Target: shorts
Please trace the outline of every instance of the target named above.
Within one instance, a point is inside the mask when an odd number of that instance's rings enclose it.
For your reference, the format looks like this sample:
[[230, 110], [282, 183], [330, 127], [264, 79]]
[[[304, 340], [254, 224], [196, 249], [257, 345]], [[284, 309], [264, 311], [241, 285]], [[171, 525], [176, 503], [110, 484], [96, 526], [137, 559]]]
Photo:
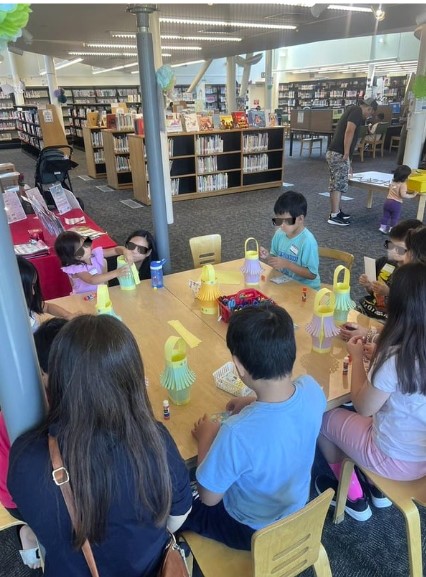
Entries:
[[326, 154], [326, 161], [327, 161], [330, 173], [329, 188], [330, 193], [337, 191], [341, 192], [342, 194], [347, 192], [348, 188], [348, 184], [350, 161], [348, 160], [343, 160], [343, 155], [337, 152], [328, 150]]
[[393, 458], [383, 453], [373, 440], [372, 427], [373, 417], [365, 417], [342, 408], [336, 408], [324, 414], [320, 434], [341, 449], [348, 457], [361, 466], [376, 473], [381, 476], [395, 480], [413, 480], [418, 479], [426, 475], [426, 462], [401, 461]]

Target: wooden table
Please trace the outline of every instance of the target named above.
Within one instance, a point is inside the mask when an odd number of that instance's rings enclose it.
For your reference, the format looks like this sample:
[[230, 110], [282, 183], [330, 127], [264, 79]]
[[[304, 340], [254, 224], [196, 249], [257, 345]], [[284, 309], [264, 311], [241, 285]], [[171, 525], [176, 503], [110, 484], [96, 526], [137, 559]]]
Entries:
[[[372, 208], [373, 197], [373, 193], [376, 192], [387, 194], [391, 180], [392, 182], [393, 175], [391, 174], [373, 171], [365, 171], [367, 172], [354, 173], [348, 180], [349, 185], [362, 189], [367, 190], [368, 194], [367, 203], [367, 208]], [[426, 194], [421, 193], [417, 196], [419, 203], [416, 218], [423, 222], [426, 200]]]

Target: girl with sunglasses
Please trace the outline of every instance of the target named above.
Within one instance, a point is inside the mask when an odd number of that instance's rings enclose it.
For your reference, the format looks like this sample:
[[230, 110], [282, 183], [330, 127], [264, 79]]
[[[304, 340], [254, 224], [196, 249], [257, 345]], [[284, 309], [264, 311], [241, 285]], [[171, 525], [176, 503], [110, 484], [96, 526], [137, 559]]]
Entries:
[[131, 251], [122, 246], [118, 246], [106, 249], [100, 247], [92, 249], [92, 241], [89, 237], [85, 238], [73, 231], [64, 231], [56, 239], [54, 247], [57, 255], [61, 263], [61, 268], [69, 277], [73, 290], [74, 294], [84, 293], [93, 290], [94, 286], [107, 283], [111, 280], [129, 274], [130, 270], [127, 265], [108, 272], [105, 258], [113, 256], [123, 255], [128, 263], [133, 263], [133, 256]]
[[138, 229], [129, 235], [125, 242], [125, 248], [132, 252], [133, 261], [139, 273], [140, 280], [151, 279], [150, 266], [151, 261], [158, 260], [156, 245], [153, 235], [149, 232], [143, 229]]

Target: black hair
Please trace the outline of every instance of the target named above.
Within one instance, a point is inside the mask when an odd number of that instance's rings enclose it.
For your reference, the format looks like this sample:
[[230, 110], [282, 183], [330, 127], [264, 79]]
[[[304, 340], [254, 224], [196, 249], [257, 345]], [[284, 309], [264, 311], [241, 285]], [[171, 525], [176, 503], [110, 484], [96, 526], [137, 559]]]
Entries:
[[26, 303], [29, 311], [34, 313], [41, 314], [44, 312], [44, 302], [42, 294], [38, 272], [34, 265], [27, 259], [21, 256], [17, 256], [17, 261]]
[[399, 391], [405, 394], [421, 393], [426, 396], [426, 266], [420, 263], [409, 263], [396, 269], [392, 276], [392, 282], [387, 303], [388, 317], [379, 337], [373, 361], [372, 385], [379, 370], [393, 354], [396, 358], [396, 369]]
[[54, 248], [62, 266], [64, 267], [76, 264], [81, 264], [81, 261], [75, 257], [75, 253], [80, 247], [83, 237], [79, 234], [73, 231], [64, 231], [59, 234], [55, 241]]
[[408, 252], [410, 252], [410, 262], [417, 262], [426, 265], [426, 227], [422, 225], [422, 227], [414, 229], [409, 230], [406, 239], [406, 247]]
[[153, 261], [158, 260], [158, 256], [156, 244], [155, 240], [152, 234], [148, 230], [143, 229], [136, 230], [128, 236], [125, 242], [125, 246], [134, 237], [138, 236], [146, 239], [148, 246], [151, 250], [151, 252], [142, 262], [139, 271], [139, 278], [142, 280], [151, 278], [150, 269], [150, 263]]
[[56, 336], [62, 328], [68, 321], [64, 318], [54, 317], [42, 323], [33, 334], [38, 360], [40, 367], [44, 373], [48, 373], [48, 360], [51, 347]]
[[405, 182], [412, 172], [410, 167], [406, 165], [402, 165], [397, 167], [393, 173], [393, 181], [396, 182]]
[[290, 190], [283, 193], [277, 200], [274, 206], [274, 213], [277, 215], [282, 215], [287, 212], [291, 215], [291, 217], [295, 218], [301, 215], [306, 216], [307, 212], [307, 203], [306, 199], [304, 195], [300, 193], [295, 191]]
[[416, 229], [423, 226], [422, 222], [417, 219], [407, 219], [396, 224], [398, 225], [393, 226], [389, 234], [390, 239], [405, 242], [408, 232], [412, 229]]
[[377, 119], [380, 121], [383, 121], [385, 117], [386, 116], [382, 113], [378, 113], [377, 115]]
[[241, 363], [254, 380], [282, 378], [291, 374], [296, 356], [296, 347], [293, 321], [286, 310], [276, 305], [266, 304], [268, 305], [251, 306], [235, 313], [231, 316], [227, 333], [226, 341], [231, 354], [238, 358]]

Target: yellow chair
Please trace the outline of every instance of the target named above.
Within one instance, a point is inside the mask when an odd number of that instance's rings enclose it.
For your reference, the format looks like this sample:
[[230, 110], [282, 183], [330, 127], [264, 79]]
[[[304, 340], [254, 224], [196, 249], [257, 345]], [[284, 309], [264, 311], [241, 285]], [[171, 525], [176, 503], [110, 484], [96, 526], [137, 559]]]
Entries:
[[[409, 577], [423, 577], [421, 530], [419, 512], [415, 502], [426, 507], [426, 477], [413, 481], [396, 481], [384, 478], [364, 468], [357, 465], [378, 489], [383, 492], [402, 513], [405, 519], [407, 535], [408, 552], [410, 569]], [[334, 522], [339, 524], [344, 518], [344, 509], [347, 497], [349, 485], [354, 465], [353, 461], [346, 459], [343, 464], [337, 495]]]
[[350, 271], [354, 261], [354, 255], [350, 253], [343, 251], [326, 247], [319, 247], [319, 255], [320, 259], [323, 258], [328, 258], [336, 260], [342, 261]]
[[301, 510], [254, 533], [252, 540], [251, 552], [232, 549], [218, 542], [191, 532], [184, 532], [183, 537], [188, 544], [204, 576], [205, 577], [294, 577], [313, 565], [316, 577], [331, 577], [331, 571], [327, 554], [321, 543], [321, 537], [326, 514], [334, 493], [330, 488], [309, 503]]
[[23, 521], [19, 520], [14, 517], [0, 504], [0, 531], [5, 530], [11, 527], [25, 524]]
[[194, 268], [200, 268], [206, 264], [217, 264], [221, 262], [221, 234], [212, 234], [209, 235], [194, 237], [189, 240], [192, 256], [194, 264]]

